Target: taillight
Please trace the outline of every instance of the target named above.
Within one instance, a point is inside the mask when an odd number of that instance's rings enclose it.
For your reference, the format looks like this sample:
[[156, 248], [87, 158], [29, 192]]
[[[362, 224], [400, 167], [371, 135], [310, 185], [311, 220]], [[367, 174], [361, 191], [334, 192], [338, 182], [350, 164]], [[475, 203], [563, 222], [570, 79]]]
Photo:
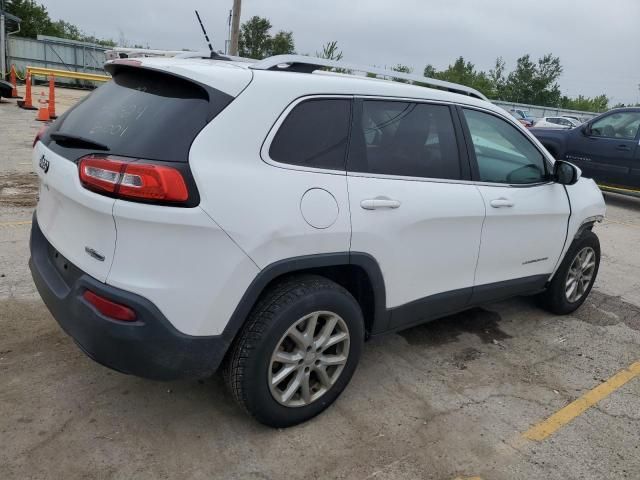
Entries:
[[84, 187], [99, 193], [106, 193], [120, 198], [168, 202], [185, 202], [189, 197], [189, 192], [184, 178], [178, 169], [164, 165], [160, 165], [149, 163], [141, 163], [137, 160], [114, 156], [107, 156], [89, 155], [81, 159], [79, 163], [79, 171], [80, 179]]
[[46, 126], [42, 126], [38, 131], [33, 141], [32, 148], [36, 145], [38, 141], [40, 141], [47, 129], [47, 127]]
[[111, 301], [89, 290], [86, 290], [83, 295], [84, 299], [92, 305], [102, 314], [107, 317], [117, 320], [131, 322], [136, 320], [136, 314], [132, 309], [124, 305]]

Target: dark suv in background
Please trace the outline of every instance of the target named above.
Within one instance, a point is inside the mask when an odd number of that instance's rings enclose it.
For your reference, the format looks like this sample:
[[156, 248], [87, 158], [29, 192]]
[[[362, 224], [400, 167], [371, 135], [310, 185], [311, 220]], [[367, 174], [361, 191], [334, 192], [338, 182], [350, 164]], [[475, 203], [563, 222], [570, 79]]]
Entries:
[[562, 159], [572, 162], [581, 168], [584, 176], [593, 178], [604, 189], [625, 193], [640, 194], [640, 107], [615, 109], [605, 113], [574, 129], [566, 130], [539, 128], [532, 128], [531, 131], [556, 159]]

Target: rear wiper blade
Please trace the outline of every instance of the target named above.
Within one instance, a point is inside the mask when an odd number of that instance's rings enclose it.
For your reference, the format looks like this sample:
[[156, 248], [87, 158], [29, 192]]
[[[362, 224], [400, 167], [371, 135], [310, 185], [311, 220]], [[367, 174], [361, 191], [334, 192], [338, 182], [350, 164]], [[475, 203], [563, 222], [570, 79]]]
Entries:
[[79, 146], [85, 146], [89, 148], [106, 151], [110, 150], [108, 146], [90, 139], [70, 134], [63, 133], [59, 132], [50, 133], [50, 137], [57, 142], [60, 142], [72, 144]]

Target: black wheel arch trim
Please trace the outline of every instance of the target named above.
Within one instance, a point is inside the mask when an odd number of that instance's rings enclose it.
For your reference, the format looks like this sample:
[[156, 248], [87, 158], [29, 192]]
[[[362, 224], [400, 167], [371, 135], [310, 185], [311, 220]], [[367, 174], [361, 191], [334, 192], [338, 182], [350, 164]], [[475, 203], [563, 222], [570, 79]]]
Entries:
[[314, 269], [325, 267], [354, 265], [363, 269], [370, 281], [374, 296], [373, 318], [366, 334], [371, 337], [393, 332], [449, 315], [476, 306], [509, 298], [513, 296], [534, 294], [543, 291], [551, 274], [536, 275], [483, 285], [476, 286], [429, 296], [392, 308], [386, 308], [386, 290], [381, 269], [375, 258], [368, 254], [360, 252], [336, 252], [324, 254], [309, 255], [280, 260], [269, 265], [259, 272], [247, 289], [237, 306], [222, 334], [228, 348], [236, 337], [259, 298], [271, 282], [284, 275], [307, 272]]
[[378, 263], [370, 254], [358, 252], [336, 252], [332, 253], [307, 255], [285, 259], [275, 262], [262, 269], [247, 288], [225, 328], [222, 334], [226, 341], [230, 345], [244, 324], [252, 309], [268, 285], [277, 278], [287, 275], [325, 267], [333, 267], [353, 265], [362, 268], [368, 277], [374, 293], [374, 317], [371, 324], [371, 334], [376, 334], [386, 330], [389, 322], [389, 314], [386, 308], [386, 292], [382, 272]]
[[576, 233], [573, 240], [575, 240], [581, 237], [585, 231], [591, 231], [595, 225], [597, 221], [598, 220], [589, 220], [581, 224]]

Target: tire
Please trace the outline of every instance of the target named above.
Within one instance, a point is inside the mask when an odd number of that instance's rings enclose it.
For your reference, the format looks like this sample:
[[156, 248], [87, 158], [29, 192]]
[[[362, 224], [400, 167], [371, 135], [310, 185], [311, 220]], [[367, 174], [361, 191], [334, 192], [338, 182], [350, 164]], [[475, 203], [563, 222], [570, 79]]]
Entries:
[[[543, 306], [552, 313], [562, 315], [571, 313], [581, 306], [589, 294], [597, 276], [600, 260], [600, 245], [598, 237], [590, 230], [585, 230], [574, 241], [567, 252], [564, 259], [547, 289], [539, 296]], [[574, 263], [579, 255], [584, 255], [593, 253], [593, 267], [587, 272], [583, 272], [573, 284], [582, 286], [577, 290], [569, 290], [569, 277], [570, 273], [575, 278], [575, 273]], [[584, 280], [590, 275], [588, 282]], [[587, 256], [581, 257], [586, 260]]]
[[[250, 414], [263, 424], [280, 428], [292, 426], [310, 419], [320, 413], [333, 403], [347, 385], [357, 366], [364, 342], [364, 320], [359, 304], [346, 289], [323, 277], [312, 275], [297, 275], [279, 282], [266, 291], [253, 309], [232, 347], [223, 371], [226, 382], [236, 401]], [[327, 365], [340, 360], [341, 365]], [[309, 334], [310, 330], [314, 331], [313, 342]], [[335, 345], [320, 347], [336, 341]], [[278, 362], [283, 357], [287, 362]]]

